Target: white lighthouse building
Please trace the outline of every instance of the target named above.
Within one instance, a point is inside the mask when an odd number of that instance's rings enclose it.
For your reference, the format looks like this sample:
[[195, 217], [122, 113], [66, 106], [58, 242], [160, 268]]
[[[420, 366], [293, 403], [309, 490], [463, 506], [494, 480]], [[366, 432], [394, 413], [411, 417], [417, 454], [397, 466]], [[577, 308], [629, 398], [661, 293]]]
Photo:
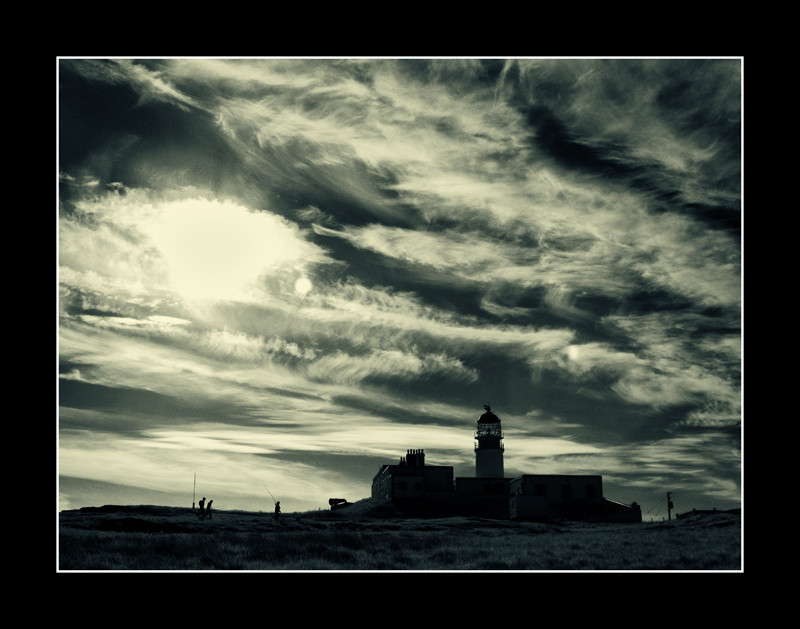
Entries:
[[498, 416], [491, 412], [489, 405], [484, 406], [486, 412], [478, 419], [475, 437], [476, 478], [504, 478], [503, 456], [504, 450], [501, 422]]

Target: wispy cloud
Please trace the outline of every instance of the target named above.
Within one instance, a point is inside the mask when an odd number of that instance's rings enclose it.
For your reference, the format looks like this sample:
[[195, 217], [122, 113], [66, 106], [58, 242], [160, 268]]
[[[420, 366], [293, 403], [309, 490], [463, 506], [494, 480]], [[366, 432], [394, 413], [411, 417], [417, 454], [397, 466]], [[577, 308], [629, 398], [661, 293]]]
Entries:
[[194, 105], [193, 100], [187, 95], [181, 92], [171, 84], [171, 79], [159, 71], [150, 69], [141, 64], [137, 64], [128, 59], [106, 60], [100, 59], [99, 60], [62, 61], [70, 70], [76, 72], [89, 79], [112, 84], [122, 84], [132, 87], [139, 94], [139, 106], [152, 101], [161, 101], [175, 105], [185, 110], [187, 105]]
[[438, 377], [467, 384], [474, 382], [478, 379], [477, 371], [464, 366], [459, 360], [440, 354], [418, 356], [395, 350], [374, 350], [371, 354], [364, 356], [350, 356], [342, 352], [325, 356], [311, 365], [308, 372], [309, 377], [323, 381], [344, 382], [355, 384], [365, 380], [381, 381], [386, 379], [398, 382], [412, 383], [421, 378], [429, 379]]

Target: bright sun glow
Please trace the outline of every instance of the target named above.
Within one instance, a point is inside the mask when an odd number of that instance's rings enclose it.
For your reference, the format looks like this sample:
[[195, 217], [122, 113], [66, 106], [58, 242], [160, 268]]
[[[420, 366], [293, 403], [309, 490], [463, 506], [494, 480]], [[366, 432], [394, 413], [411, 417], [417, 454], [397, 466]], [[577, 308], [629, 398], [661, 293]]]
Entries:
[[303, 296], [310, 292], [313, 287], [312, 283], [309, 279], [305, 277], [300, 277], [295, 283], [295, 291], [298, 295]]
[[[151, 238], [162, 254], [169, 268], [170, 281], [177, 292], [186, 297], [197, 299], [242, 299], [248, 295], [258, 277], [266, 273], [273, 273], [301, 261], [306, 244], [288, 224], [280, 218], [267, 212], [252, 212], [234, 203], [192, 199], [166, 205], [159, 221], [149, 229]], [[306, 293], [310, 288], [310, 282], [302, 285]]]

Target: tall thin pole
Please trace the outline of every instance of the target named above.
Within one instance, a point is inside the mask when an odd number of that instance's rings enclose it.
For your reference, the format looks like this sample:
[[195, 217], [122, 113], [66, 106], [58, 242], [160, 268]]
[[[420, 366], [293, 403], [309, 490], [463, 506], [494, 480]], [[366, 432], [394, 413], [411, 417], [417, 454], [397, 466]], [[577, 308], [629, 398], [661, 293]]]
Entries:
[[673, 504], [670, 498], [671, 494], [671, 492], [667, 492], [668, 510], [668, 520], [671, 520], [671, 511], [673, 507]]
[[193, 511], [195, 508], [195, 502], [196, 492], [195, 494], [196, 486], [196, 473], [194, 473], [194, 477], [193, 496]]

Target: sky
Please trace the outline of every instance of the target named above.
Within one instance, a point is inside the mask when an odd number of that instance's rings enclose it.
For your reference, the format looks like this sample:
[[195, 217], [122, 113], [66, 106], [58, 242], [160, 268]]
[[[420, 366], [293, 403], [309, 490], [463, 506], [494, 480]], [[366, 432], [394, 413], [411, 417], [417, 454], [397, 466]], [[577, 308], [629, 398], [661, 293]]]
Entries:
[[500, 417], [505, 437], [504, 474], [601, 474], [605, 498], [641, 505], [644, 519], [666, 516], [666, 492], [671, 492], [675, 512], [742, 505], [742, 60], [738, 58], [591, 59], [61, 58], [57, 60], [57, 489], [59, 510], [108, 504], [190, 505], [204, 496], [221, 509], [271, 510], [278, 499], [285, 513], [328, 507], [328, 498], [365, 499], [380, 465], [396, 463], [410, 449], [424, 449], [427, 464], [453, 466], [455, 477], [475, 476], [474, 431], [486, 404]]

